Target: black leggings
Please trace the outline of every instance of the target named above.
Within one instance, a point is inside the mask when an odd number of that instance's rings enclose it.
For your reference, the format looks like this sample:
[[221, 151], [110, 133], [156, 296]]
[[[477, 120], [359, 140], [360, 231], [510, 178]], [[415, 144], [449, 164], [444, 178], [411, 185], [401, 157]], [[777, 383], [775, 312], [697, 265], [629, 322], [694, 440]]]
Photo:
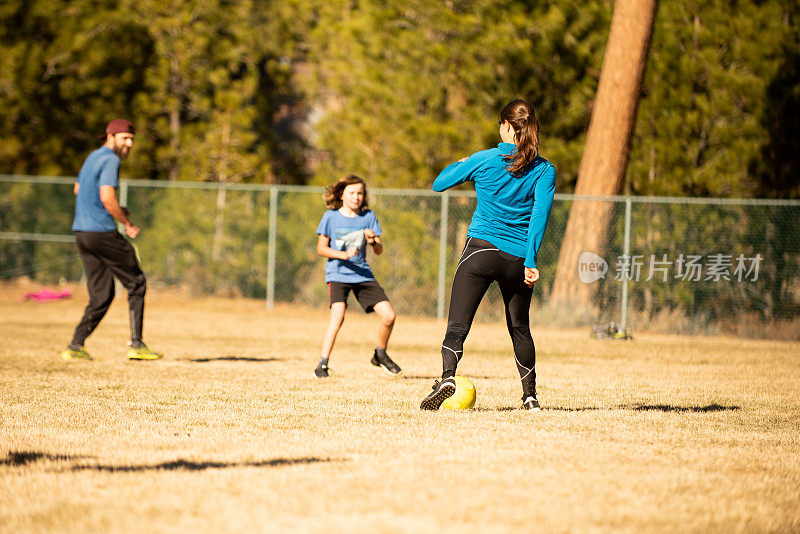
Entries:
[[82, 318], [75, 330], [71, 346], [76, 347], [82, 346], [86, 338], [93, 332], [108, 310], [115, 294], [113, 277], [116, 276], [128, 291], [131, 338], [131, 342], [142, 342], [144, 299], [146, 291], [146, 279], [140, 267], [132, 245], [116, 231], [102, 232], [87, 232], [75, 231], [76, 242], [84, 267], [90, 300]]
[[524, 398], [535, 395], [535, 349], [529, 326], [529, 312], [533, 290], [524, 283], [524, 259], [503, 252], [487, 241], [469, 236], [453, 280], [447, 330], [442, 346], [443, 368], [443, 378], [454, 376], [458, 363], [463, 355], [463, 343], [469, 333], [475, 314], [482, 299], [492, 282], [497, 281], [504, 299], [506, 323], [512, 340], [516, 363], [521, 379]]

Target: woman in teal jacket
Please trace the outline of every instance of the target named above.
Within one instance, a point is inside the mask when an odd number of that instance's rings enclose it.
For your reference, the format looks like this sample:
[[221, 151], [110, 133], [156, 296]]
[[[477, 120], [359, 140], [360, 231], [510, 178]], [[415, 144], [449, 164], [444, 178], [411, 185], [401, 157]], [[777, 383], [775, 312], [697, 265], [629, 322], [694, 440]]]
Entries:
[[497, 147], [475, 153], [446, 167], [432, 184], [435, 191], [442, 191], [472, 180], [477, 194], [477, 204], [467, 235], [467, 240], [455, 273], [452, 287], [447, 330], [442, 346], [443, 370], [442, 377], [421, 403], [421, 409], [437, 410], [446, 399], [455, 393], [455, 372], [463, 353], [463, 346], [479, 304], [491, 283], [498, 282], [504, 301], [507, 325], [512, 341], [523, 392], [523, 407], [530, 410], [540, 410], [536, 395], [535, 350], [529, 324], [529, 311], [534, 283], [540, 278], [536, 260], [552, 207], [555, 188], [555, 169], [551, 163], [539, 156], [539, 126], [533, 106], [525, 100], [518, 99], [510, 102], [503, 108], [498, 124], [501, 141]]

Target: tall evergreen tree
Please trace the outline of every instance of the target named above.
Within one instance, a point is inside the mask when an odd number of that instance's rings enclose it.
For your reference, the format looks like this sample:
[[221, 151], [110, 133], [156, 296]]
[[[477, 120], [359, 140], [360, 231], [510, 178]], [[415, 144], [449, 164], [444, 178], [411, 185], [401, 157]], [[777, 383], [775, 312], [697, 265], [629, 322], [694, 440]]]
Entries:
[[[270, 2], [125, 0], [112, 5], [91, 0], [6, 0], [0, 10], [0, 172], [73, 175], [109, 117], [128, 116], [140, 127], [135, 155], [125, 168], [128, 176], [158, 178], [297, 181], [316, 168], [321, 183], [343, 172], [360, 172], [384, 185], [426, 187], [435, 173], [451, 160], [495, 142], [494, 116], [507, 98], [522, 96], [535, 102], [542, 122], [542, 153], [557, 165], [559, 191], [571, 191], [578, 171], [613, 0], [590, 0], [579, 5], [565, 0], [449, 0], [445, 2], [336, 0], [326, 3], [297, 0]], [[658, 16], [626, 181], [626, 191], [637, 194], [797, 196], [794, 112], [797, 106], [796, 0], [695, 1], [664, 3]], [[313, 150], [309, 152], [297, 134], [301, 130]], [[300, 128], [298, 114], [309, 118]]]
[[257, 142], [254, 124], [258, 119], [257, 94], [260, 56], [255, 35], [258, 30], [258, 13], [252, 2], [232, 2], [221, 0], [202, 2], [135, 0], [126, 5], [136, 20], [148, 21], [141, 28], [152, 40], [155, 58], [145, 76], [143, 89], [136, 97], [135, 104], [143, 120], [146, 139], [145, 151], [152, 152], [151, 168], [141, 170], [155, 177], [214, 181], [269, 180], [269, 152]]
[[0, 172], [55, 175], [75, 175], [87, 151], [99, 145], [98, 138], [110, 117], [132, 115], [130, 100], [141, 87], [140, 83], [152, 54], [148, 41], [129, 18], [123, 17], [116, 6], [85, 0], [9, 0], [0, 6], [0, 114]]
[[786, 0], [780, 3], [780, 28], [781, 41], [777, 64], [766, 89], [762, 123], [764, 129], [767, 133], [767, 141], [762, 145], [760, 155], [750, 167], [758, 178], [759, 186], [757, 192], [759, 196], [800, 198], [800, 49], [797, 44], [800, 43], [800, 28], [797, 23], [799, 16], [796, 3]]
[[325, 156], [318, 170], [320, 183], [346, 171], [367, 175], [373, 183], [391, 186], [427, 187], [434, 175], [452, 160], [496, 143], [495, 119], [505, 101], [520, 96], [531, 99], [539, 108], [546, 134], [544, 151], [559, 164], [563, 160], [563, 184], [569, 184], [576, 174], [578, 159], [574, 153], [589, 117], [589, 103], [597, 78], [610, 10], [610, 1], [593, 1], [580, 8], [564, 1], [543, 4], [503, 0], [437, 3], [393, 0], [375, 3], [340, 1], [305, 9], [307, 3], [300, 0], [291, 3], [308, 30], [300, 57], [299, 81], [315, 108], [310, 113], [313, 135], [310, 140]]
[[763, 117], [771, 112], [767, 86], [778, 75], [790, 48], [796, 49], [797, 36], [786, 23], [786, 4], [779, 0], [757, 1], [705, 1], [664, 2], [657, 17], [652, 46], [633, 143], [627, 181], [629, 192], [637, 195], [752, 196], [758, 193], [757, 170], [763, 168], [762, 153], [767, 145], [773, 142], [765, 130]]

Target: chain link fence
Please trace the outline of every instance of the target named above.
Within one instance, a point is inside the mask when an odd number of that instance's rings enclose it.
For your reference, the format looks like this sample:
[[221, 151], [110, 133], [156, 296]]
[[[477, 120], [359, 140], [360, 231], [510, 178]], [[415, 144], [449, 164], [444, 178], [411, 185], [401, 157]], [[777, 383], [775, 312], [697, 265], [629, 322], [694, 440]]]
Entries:
[[[583, 199], [570, 195], [557, 195], [551, 218], [539, 255], [540, 279], [534, 293], [534, 323], [566, 326], [611, 321], [655, 331], [800, 339], [800, 201], [621, 197], [596, 198], [613, 206], [610, 235], [602, 254], [583, 253], [578, 263], [579, 283], [592, 285], [594, 297], [588, 313], [579, 314], [549, 301], [561, 244], [572, 204]], [[278, 301], [325, 307], [324, 259], [316, 255], [316, 227], [325, 208], [320, 187], [121, 180], [119, 191], [121, 203], [128, 206], [142, 233], [135, 241], [150, 286], [183, 286], [198, 294], [214, 294], [265, 299], [268, 308]], [[400, 315], [446, 317], [450, 286], [476, 202], [475, 192], [369, 189], [370, 203], [384, 230], [385, 253], [368, 257], [373, 270]], [[82, 268], [70, 229], [74, 211], [73, 178], [0, 176], [0, 280], [26, 276], [43, 283], [81, 280]], [[491, 287], [477, 319], [503, 320], [502, 300], [497, 287]]]

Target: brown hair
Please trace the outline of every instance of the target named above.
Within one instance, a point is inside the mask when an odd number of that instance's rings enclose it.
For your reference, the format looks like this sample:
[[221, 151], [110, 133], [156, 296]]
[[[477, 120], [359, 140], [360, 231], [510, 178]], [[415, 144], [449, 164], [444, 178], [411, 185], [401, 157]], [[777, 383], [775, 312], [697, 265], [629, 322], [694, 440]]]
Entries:
[[335, 182], [326, 188], [324, 198], [326, 206], [330, 209], [338, 210], [343, 204], [342, 199], [343, 191], [347, 186], [355, 184], [362, 184], [364, 188], [364, 200], [361, 206], [362, 211], [368, 208], [367, 185], [363, 179], [355, 175], [351, 174]]
[[539, 144], [539, 123], [533, 105], [522, 99], [515, 99], [508, 103], [501, 112], [500, 116], [501, 120], [509, 122], [513, 129], [517, 143], [516, 149], [506, 159], [510, 162], [505, 168], [513, 174], [521, 174], [531, 165], [538, 156]]

